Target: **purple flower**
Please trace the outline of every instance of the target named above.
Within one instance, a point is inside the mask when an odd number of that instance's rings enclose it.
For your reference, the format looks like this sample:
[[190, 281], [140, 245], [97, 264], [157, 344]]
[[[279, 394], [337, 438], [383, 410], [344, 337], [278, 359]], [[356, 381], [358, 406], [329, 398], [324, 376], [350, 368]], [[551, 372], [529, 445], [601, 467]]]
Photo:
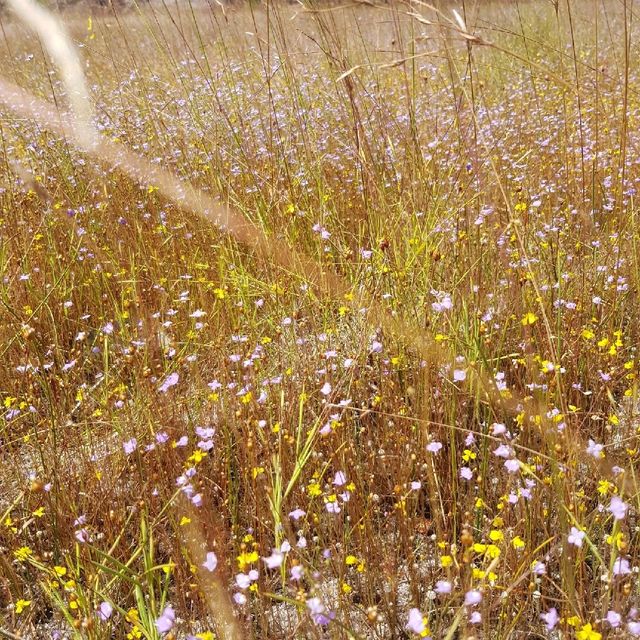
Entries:
[[409, 612], [409, 616], [408, 621], [406, 628], [413, 633], [420, 635], [424, 632], [426, 628], [424, 618], [420, 610], [416, 608], [412, 608]]
[[334, 477], [333, 484], [336, 486], [341, 486], [345, 484], [346, 484], [347, 480], [346, 475], [343, 471], [337, 471]]
[[76, 530], [74, 535], [76, 539], [79, 543], [86, 543], [89, 537], [88, 531], [84, 528], [81, 528], [83, 529]]
[[158, 389], [158, 391], [162, 393], [166, 393], [169, 389], [177, 384], [179, 380], [179, 375], [177, 372], [173, 372], [168, 375]]
[[545, 623], [547, 631], [553, 630], [559, 621], [559, 616], [556, 608], [553, 607], [548, 611], [544, 613], [540, 616], [543, 622]]
[[465, 380], [466, 380], [467, 375], [466, 370], [460, 369], [455, 369], [453, 373], [453, 380], [456, 382], [461, 382]]
[[443, 446], [440, 442], [435, 441], [430, 443], [429, 443], [426, 448], [427, 451], [433, 453], [437, 453], [441, 450]]
[[97, 615], [99, 619], [103, 622], [109, 619], [113, 612], [113, 608], [111, 604], [107, 601], [103, 601], [99, 606], [97, 610]]
[[467, 606], [474, 606], [480, 603], [482, 599], [482, 595], [480, 591], [476, 590], [469, 590], [465, 595], [464, 604]]
[[272, 554], [268, 557], [264, 557], [262, 558], [266, 565], [268, 569], [274, 569], [279, 568], [282, 564], [284, 557], [283, 553], [277, 549], [273, 549]]
[[501, 435], [506, 433], [506, 425], [502, 423], [495, 423], [493, 424], [492, 425], [492, 431], [494, 436], [496, 436]]
[[618, 557], [614, 562], [613, 567], [613, 575], [616, 576], [627, 575], [631, 573], [630, 563], [627, 559], [622, 557]]
[[258, 571], [254, 569], [251, 569], [248, 574], [241, 573], [236, 575], [236, 583], [240, 589], [244, 589], [248, 588], [251, 584], [257, 580], [259, 576]]
[[326, 511], [329, 513], [337, 514], [341, 512], [341, 509], [338, 503], [334, 501], [335, 502], [327, 502], [325, 505]]
[[236, 575], [236, 582], [237, 586], [241, 589], [247, 589], [251, 584], [250, 578], [247, 574], [241, 573]]
[[167, 605], [161, 615], [155, 620], [155, 625], [159, 633], [162, 634], [168, 633], [174, 625], [175, 621], [175, 612], [173, 608], [169, 605]]
[[609, 610], [607, 614], [606, 619], [609, 624], [612, 628], [616, 628], [620, 626], [622, 619], [622, 615], [613, 610]]
[[510, 458], [512, 454], [511, 448], [507, 445], [501, 444], [493, 452], [496, 456], [504, 458]]
[[332, 612], [328, 613], [325, 613], [326, 609], [318, 597], [312, 597], [305, 602], [315, 624], [320, 625], [326, 625], [336, 616]]
[[518, 460], [514, 458], [510, 459], [509, 459], [504, 462], [504, 466], [510, 474], [511, 473], [515, 473], [519, 471], [520, 469], [520, 464]]
[[123, 448], [126, 455], [129, 455], [133, 453], [136, 449], [138, 444], [136, 438], [131, 438], [131, 439], [123, 443]]
[[304, 570], [302, 566], [300, 565], [296, 565], [291, 568], [290, 572], [291, 580], [294, 581], [299, 581], [302, 577]]
[[594, 440], [590, 439], [588, 441], [588, 445], [586, 450], [588, 454], [598, 459], [604, 457], [603, 454], [604, 445], [596, 443]]
[[216, 568], [218, 563], [217, 557], [215, 553], [211, 551], [206, 554], [206, 558], [205, 562], [201, 565], [210, 572], [214, 572]]
[[325, 382], [320, 391], [323, 395], [327, 396], [331, 393], [332, 389], [332, 387], [330, 383], [329, 382]]
[[574, 526], [573, 525], [567, 539], [568, 543], [578, 547], [582, 547], [583, 541], [586, 535], [584, 531], [581, 530]]
[[473, 474], [472, 470], [468, 467], [465, 466], [460, 468], [460, 477], [466, 480], [470, 480], [473, 478]]
[[444, 294], [439, 301], [432, 303], [432, 308], [435, 312], [440, 313], [446, 310], [450, 310], [453, 306], [452, 300], [448, 294]]
[[289, 513], [289, 517], [294, 520], [297, 521], [301, 518], [306, 515], [305, 511], [299, 508], [296, 508], [296, 509]]
[[628, 506], [619, 496], [613, 496], [611, 500], [610, 505], [608, 509], [613, 516], [615, 520], [622, 520], [625, 518]]
[[106, 335], [110, 335], [112, 334], [114, 330], [114, 326], [112, 322], [108, 322], [102, 327], [101, 331]]
[[452, 586], [451, 582], [444, 580], [440, 580], [436, 582], [435, 589], [436, 593], [442, 595], [450, 594], [452, 590]]

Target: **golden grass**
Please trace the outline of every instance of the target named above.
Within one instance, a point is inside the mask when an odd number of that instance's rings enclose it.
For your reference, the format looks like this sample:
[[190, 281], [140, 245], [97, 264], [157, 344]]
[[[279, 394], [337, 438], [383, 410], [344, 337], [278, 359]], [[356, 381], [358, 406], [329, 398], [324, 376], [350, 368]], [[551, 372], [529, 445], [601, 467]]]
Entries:
[[[85, 7], [63, 16], [82, 59], [95, 110], [88, 101], [73, 50], [63, 39], [52, 45], [41, 16], [30, 20], [43, 45], [14, 23], [4, 23], [6, 62], [0, 100], [4, 104], [2, 222], [2, 452], [7, 464], [0, 541], [8, 559], [1, 564], [8, 629], [66, 627], [78, 638], [147, 637], [200, 632], [200, 637], [401, 637], [405, 634], [499, 638], [559, 626], [583, 639], [618, 633], [635, 634], [636, 397], [635, 110], [637, 105], [632, 12], [624, 5], [443, 5], [222, 7], [188, 3], [91, 14]], [[201, 565], [213, 551], [219, 560], [213, 572]], [[45, 49], [63, 72], [57, 85]], [[66, 113], [67, 95], [80, 125]]]

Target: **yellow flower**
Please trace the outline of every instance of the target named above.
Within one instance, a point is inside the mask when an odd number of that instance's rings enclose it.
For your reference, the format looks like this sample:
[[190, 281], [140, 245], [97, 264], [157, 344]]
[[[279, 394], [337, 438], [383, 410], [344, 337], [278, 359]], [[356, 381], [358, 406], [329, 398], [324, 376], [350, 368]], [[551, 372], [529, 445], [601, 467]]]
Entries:
[[124, 617], [127, 622], [134, 623], [139, 619], [139, 614], [136, 608], [131, 608]]
[[319, 484], [317, 483], [312, 483], [307, 486], [308, 496], [313, 497], [318, 496], [322, 494], [322, 491]]
[[512, 546], [516, 549], [521, 549], [525, 547], [525, 543], [523, 539], [519, 536], [517, 536], [513, 538], [512, 542]]
[[31, 601], [22, 599], [20, 599], [16, 602], [15, 606], [15, 610], [16, 614], [21, 614], [23, 610], [31, 604]]
[[591, 623], [588, 623], [582, 626], [581, 630], [577, 632], [576, 636], [577, 640], [601, 640], [602, 636], [603, 635], [593, 629]]
[[538, 317], [532, 312], [527, 312], [523, 317], [521, 320], [521, 324], [524, 326], [533, 325], [536, 321], [537, 323]]
[[607, 480], [599, 480], [597, 490], [600, 495], [604, 495], [615, 486]]
[[249, 565], [258, 561], [258, 554], [255, 550], [251, 552], [244, 552], [240, 554], [237, 558], [238, 565], [240, 570], [242, 571]]
[[201, 462], [203, 458], [207, 456], [209, 454], [206, 452], [204, 452], [199, 449], [198, 449], [194, 451], [194, 452], [188, 459], [188, 461], [197, 464]]
[[445, 556], [441, 556], [440, 561], [442, 568], [446, 568], [452, 565], [453, 561], [452, 557], [448, 555], [443, 555]]
[[501, 552], [501, 550], [496, 546], [492, 544], [487, 546], [487, 554], [488, 554], [490, 558], [494, 559], [500, 556]]
[[615, 545], [619, 551], [626, 546], [626, 543], [624, 533], [620, 531], [614, 535], [607, 536], [606, 540], [607, 544], [611, 545]]
[[30, 558], [33, 554], [32, 550], [27, 546], [23, 546], [14, 552], [14, 556], [18, 561], [22, 562]]
[[67, 569], [64, 567], [60, 566], [54, 566], [53, 570], [56, 575], [56, 576], [61, 577], [67, 574]]
[[504, 535], [502, 531], [496, 530], [492, 530], [491, 532], [490, 530], [489, 538], [490, 538], [492, 542], [496, 542], [501, 541], [504, 539]]

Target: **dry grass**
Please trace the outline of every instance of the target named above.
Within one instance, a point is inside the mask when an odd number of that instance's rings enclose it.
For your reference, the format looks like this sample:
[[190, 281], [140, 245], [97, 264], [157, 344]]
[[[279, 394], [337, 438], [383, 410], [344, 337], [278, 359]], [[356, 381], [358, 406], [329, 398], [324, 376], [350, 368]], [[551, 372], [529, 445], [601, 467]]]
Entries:
[[154, 3], [134, 12], [78, 8], [62, 16], [81, 56], [100, 138], [89, 143], [70, 128], [66, 105], [77, 99], [57, 77], [45, 45], [14, 19], [2, 16], [0, 279], [0, 457], [0, 627], [10, 632], [90, 639], [183, 637], [220, 638], [447, 638], [570, 637], [592, 640], [640, 635], [637, 449], [638, 235], [635, 216], [639, 112], [634, 6], [616, 3], [486, 3], [453, 5], [243, 6]]

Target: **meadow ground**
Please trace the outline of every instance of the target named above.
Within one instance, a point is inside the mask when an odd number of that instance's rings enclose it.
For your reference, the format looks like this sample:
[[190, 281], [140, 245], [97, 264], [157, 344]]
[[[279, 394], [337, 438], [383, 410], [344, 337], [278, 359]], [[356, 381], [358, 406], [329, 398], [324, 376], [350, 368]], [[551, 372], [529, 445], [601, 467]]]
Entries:
[[[128, 12], [77, 7], [63, 15], [86, 75], [101, 146], [88, 150], [59, 127], [75, 88], [64, 85], [41, 41], [13, 15], [2, 14], [0, 205], [0, 636], [106, 639], [213, 638], [575, 638], [583, 640], [640, 636], [637, 352], [640, 272], [636, 202], [640, 157], [637, 3], [630, 2], [514, 2], [461, 4], [287, 5], [154, 4]], [[52, 106], [35, 117], [10, 83]]]

